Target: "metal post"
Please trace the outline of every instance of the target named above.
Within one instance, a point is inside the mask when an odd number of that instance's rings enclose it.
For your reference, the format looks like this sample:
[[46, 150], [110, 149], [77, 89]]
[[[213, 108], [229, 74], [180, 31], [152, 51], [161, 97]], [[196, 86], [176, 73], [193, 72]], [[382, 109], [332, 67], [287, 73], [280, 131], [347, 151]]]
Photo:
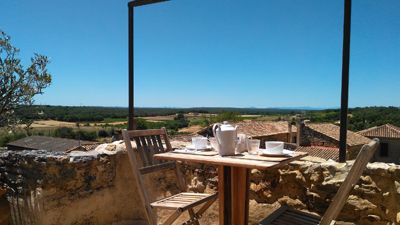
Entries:
[[128, 40], [129, 50], [128, 56], [129, 72], [129, 81], [128, 79], [129, 87], [129, 102], [128, 125], [128, 130], [132, 130], [136, 129], [136, 123], [134, 119], [134, 34], [133, 36], [134, 30], [134, 7], [142, 6], [161, 2], [168, 1], [169, 0], [133, 0], [128, 3], [128, 34], [129, 42]]
[[340, 134], [340, 139], [339, 162], [346, 162], [347, 130], [348, 100], [349, 78], [349, 72], [350, 50], [350, 42], [351, 20], [351, 0], [344, 0], [344, 24], [343, 35], [342, 70], [342, 76], [341, 99], [341, 103]]
[[133, 4], [128, 4], [128, 9], [129, 13], [128, 20], [128, 32], [129, 44], [128, 42], [129, 48], [128, 58], [129, 70], [129, 82], [128, 80], [129, 86], [129, 107], [128, 126], [128, 130], [132, 130], [136, 129], [136, 125], [134, 119], [134, 53], [133, 55], [134, 49], [134, 44], [133, 35], [134, 25]]

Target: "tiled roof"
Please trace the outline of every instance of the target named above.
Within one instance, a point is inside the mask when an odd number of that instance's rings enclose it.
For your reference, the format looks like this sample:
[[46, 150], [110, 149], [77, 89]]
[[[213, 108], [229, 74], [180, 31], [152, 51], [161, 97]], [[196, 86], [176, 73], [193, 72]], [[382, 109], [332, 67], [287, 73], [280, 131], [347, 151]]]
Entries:
[[[238, 127], [238, 133], [243, 133], [249, 136], [256, 137], [263, 137], [278, 134], [284, 134], [289, 132], [288, 129], [288, 122], [284, 121], [279, 121], [275, 122], [269, 121], [242, 121], [240, 122], [234, 123], [230, 123], [230, 124], [239, 126]], [[212, 133], [212, 125], [211, 125], [198, 132], [198, 134], [204, 135], [207, 133]], [[294, 124], [292, 127], [292, 132], [296, 132], [296, 127]]]
[[358, 132], [359, 135], [360, 134], [367, 137], [376, 137], [391, 138], [395, 138], [400, 139], [400, 128], [390, 124], [384, 124], [386, 125], [377, 126], [367, 129]]
[[93, 145], [96, 145], [96, 142], [86, 141], [80, 141], [72, 139], [60, 138], [51, 137], [43, 136], [30, 136], [11, 142], [7, 144], [8, 149], [12, 149], [16, 147], [25, 149], [30, 150], [46, 150], [51, 151], [64, 152], [69, 151], [78, 147], [81, 145], [84, 149], [86, 145], [89, 148], [93, 148]]
[[[273, 122], [267, 121], [244, 121], [234, 124], [238, 126], [238, 133], [243, 133], [250, 136], [255, 137], [260, 137], [273, 135], [277, 134], [288, 133], [288, 123], [284, 121]], [[292, 126], [292, 132], [296, 132], [296, 126]]]
[[[328, 123], [308, 123], [310, 124], [306, 124], [306, 126], [315, 131], [322, 134], [327, 136], [337, 141], [340, 141], [340, 127], [336, 125]], [[370, 142], [371, 141], [370, 139], [363, 136], [354, 132], [348, 130], [347, 133], [347, 145], [349, 146], [353, 146], [366, 144]]]
[[296, 147], [295, 151], [307, 152], [309, 155], [310, 156], [322, 158], [327, 160], [330, 159], [337, 161], [339, 158], [339, 149], [334, 147], [313, 146], [312, 146], [301, 146], [297, 148]]

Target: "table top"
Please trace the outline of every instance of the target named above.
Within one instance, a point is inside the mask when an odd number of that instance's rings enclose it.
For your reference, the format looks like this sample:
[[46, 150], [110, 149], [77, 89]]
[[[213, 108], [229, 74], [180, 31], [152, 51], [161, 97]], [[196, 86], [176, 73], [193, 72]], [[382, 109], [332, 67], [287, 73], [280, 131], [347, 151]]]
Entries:
[[271, 157], [256, 155], [251, 155], [244, 153], [239, 155], [231, 156], [224, 156], [216, 155], [212, 156], [180, 153], [172, 152], [167, 152], [163, 153], [155, 154], [153, 158], [160, 160], [167, 160], [182, 161], [194, 163], [208, 164], [212, 165], [221, 166], [226, 166], [239, 167], [251, 169], [260, 169], [262, 170], [275, 168], [280, 167], [289, 163], [289, 162], [297, 160], [308, 155], [306, 152], [293, 152], [293, 155], [290, 157]]

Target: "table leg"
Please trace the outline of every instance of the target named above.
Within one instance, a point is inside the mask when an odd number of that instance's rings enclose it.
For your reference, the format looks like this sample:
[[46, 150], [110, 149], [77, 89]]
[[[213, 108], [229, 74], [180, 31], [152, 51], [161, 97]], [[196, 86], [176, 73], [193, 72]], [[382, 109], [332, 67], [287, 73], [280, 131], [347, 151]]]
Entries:
[[223, 166], [219, 166], [218, 171], [218, 187], [219, 209], [219, 224], [222, 225], [231, 225], [232, 214], [231, 209], [231, 168], [229, 167]]
[[220, 219], [219, 221], [220, 225], [248, 225], [248, 214], [249, 198], [248, 194], [249, 184], [249, 170], [245, 168], [220, 166], [218, 172], [219, 180], [218, 184], [219, 198], [219, 207]]

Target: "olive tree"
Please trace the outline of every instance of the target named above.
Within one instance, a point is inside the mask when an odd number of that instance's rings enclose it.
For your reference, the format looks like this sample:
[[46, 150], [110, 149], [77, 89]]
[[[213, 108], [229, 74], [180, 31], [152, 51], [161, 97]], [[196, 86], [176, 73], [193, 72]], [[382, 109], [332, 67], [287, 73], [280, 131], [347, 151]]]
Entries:
[[48, 57], [36, 53], [31, 59], [30, 65], [24, 68], [19, 57], [18, 57], [19, 49], [13, 46], [10, 41], [10, 38], [7, 34], [0, 30], [0, 127], [12, 127], [22, 121], [15, 114], [15, 108], [22, 106], [31, 106], [34, 102], [33, 97], [38, 94], [42, 94], [44, 89], [50, 85], [51, 81], [51, 75], [47, 70], [47, 66], [49, 63]]

